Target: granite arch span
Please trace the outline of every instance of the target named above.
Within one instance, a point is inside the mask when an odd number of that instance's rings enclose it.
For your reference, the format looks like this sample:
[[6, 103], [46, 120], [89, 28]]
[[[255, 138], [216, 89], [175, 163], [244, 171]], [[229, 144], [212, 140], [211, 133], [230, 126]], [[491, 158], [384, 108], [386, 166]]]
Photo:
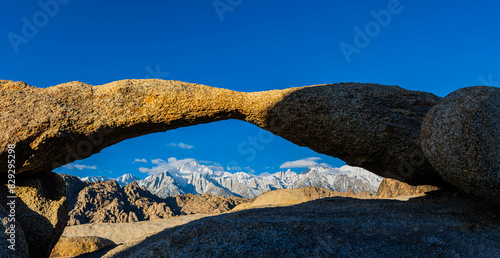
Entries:
[[298, 145], [308, 147], [317, 152], [340, 158], [350, 165], [362, 167], [382, 176], [393, 178], [412, 184], [425, 184], [440, 185], [444, 183], [424, 156], [420, 147], [420, 127], [425, 114], [441, 99], [433, 94], [406, 90], [397, 86], [387, 86], [376, 84], [347, 83], [320, 85], [247, 93], [183, 82], [150, 79], [146, 80], [125, 80], [94, 86], [79, 82], [70, 82], [46, 88], [33, 87], [22, 82], [0, 81], [1, 123], [0, 166], [6, 167], [7, 144], [16, 144], [18, 173], [30, 174], [51, 170], [79, 159], [85, 158], [123, 140], [151, 133], [160, 132], [187, 126], [229, 119], [237, 119], [249, 122]]

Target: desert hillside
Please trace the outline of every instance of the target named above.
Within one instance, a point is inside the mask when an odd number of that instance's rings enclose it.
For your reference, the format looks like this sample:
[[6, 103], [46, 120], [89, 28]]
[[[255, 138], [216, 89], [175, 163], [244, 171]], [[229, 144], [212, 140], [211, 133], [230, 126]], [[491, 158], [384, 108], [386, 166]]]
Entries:
[[78, 178], [73, 176], [63, 175], [66, 185], [70, 207], [68, 226], [89, 223], [115, 223], [134, 222], [169, 218], [182, 215], [197, 214], [219, 214], [230, 210], [238, 205], [250, 201], [246, 199], [234, 197], [221, 197], [209, 193], [201, 195], [186, 194], [173, 197], [161, 198], [152, 194], [144, 188], [141, 188], [134, 182], [122, 187], [115, 181], [82, 182]]

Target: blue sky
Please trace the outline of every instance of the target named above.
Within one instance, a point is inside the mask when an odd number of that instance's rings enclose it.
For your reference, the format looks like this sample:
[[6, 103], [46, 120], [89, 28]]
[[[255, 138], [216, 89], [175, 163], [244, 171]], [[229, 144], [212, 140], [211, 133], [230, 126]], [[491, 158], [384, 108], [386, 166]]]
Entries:
[[[33, 86], [46, 87], [70, 81], [80, 81], [96, 85], [122, 79], [158, 78], [184, 81], [248, 92], [336, 82], [372, 82], [431, 92], [442, 97], [461, 87], [484, 84], [500, 86], [500, 15], [500, 3], [493, 1], [428, 1], [424, 0], [356, 1], [293, 1], [233, 0], [181, 1], [177, 0], [149, 1], [121, 1], [42, 0], [38, 1], [7, 1], [0, 10], [0, 79], [21, 80]], [[100, 175], [115, 177], [127, 172], [143, 178], [146, 171], [165, 163], [194, 159], [211, 166], [236, 167], [256, 173], [279, 171], [281, 167], [304, 167], [318, 162], [340, 167], [344, 162], [298, 146], [278, 137], [273, 137], [250, 124], [232, 120], [191, 127], [130, 139], [57, 171], [81, 176]]]

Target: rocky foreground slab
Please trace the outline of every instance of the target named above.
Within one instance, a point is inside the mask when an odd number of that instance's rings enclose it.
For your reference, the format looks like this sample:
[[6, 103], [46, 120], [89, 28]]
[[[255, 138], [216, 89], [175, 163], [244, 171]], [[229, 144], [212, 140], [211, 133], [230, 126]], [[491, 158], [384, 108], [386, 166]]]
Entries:
[[[194, 215], [189, 215], [179, 216], [158, 220], [153, 220], [137, 222], [117, 223], [91, 223], [66, 227], [62, 235], [61, 239], [57, 244], [52, 253], [51, 257], [58, 257], [65, 253], [71, 253], [75, 255], [90, 253], [89, 256], [98, 257], [113, 247], [110, 245], [102, 245], [102, 243], [111, 243], [125, 246], [129, 246], [136, 241], [157, 233], [165, 229], [179, 226], [214, 214], [204, 214], [203, 211], [213, 211], [213, 209], [204, 210], [199, 208], [204, 206], [198, 202], [193, 202], [194, 206], [199, 206]], [[247, 209], [253, 209], [269, 207], [289, 206], [323, 198], [332, 197], [345, 197], [361, 199], [386, 198], [401, 198], [406, 200], [410, 198], [408, 194], [413, 196], [417, 195], [424, 196], [427, 191], [437, 190], [432, 188], [410, 186], [404, 183], [393, 180], [386, 181], [384, 178], [384, 184], [382, 184], [376, 196], [368, 192], [353, 193], [352, 191], [346, 192], [338, 192], [318, 187], [311, 187], [292, 189], [280, 189], [264, 193], [250, 202], [242, 203], [229, 212], [236, 212]], [[224, 199], [215, 200], [207, 201], [212, 203], [216, 201], [221, 204], [225, 203]], [[72, 176], [65, 176], [66, 183], [72, 182]], [[91, 239], [87, 236], [95, 236]], [[198, 194], [198, 198], [203, 197]]]
[[98, 254], [107, 257], [160, 257], [167, 254], [171, 257], [218, 257], [223, 256], [238, 257], [242, 256], [263, 257], [399, 257], [403, 256], [420, 257], [496, 257], [500, 254], [500, 220], [498, 208], [488, 201], [457, 192], [449, 192], [437, 191], [423, 197], [415, 198], [408, 201], [386, 200], [366, 200], [338, 197], [321, 199], [292, 206], [252, 209], [204, 218], [173, 228], [168, 229], [140, 240], [120, 246], [106, 253]]

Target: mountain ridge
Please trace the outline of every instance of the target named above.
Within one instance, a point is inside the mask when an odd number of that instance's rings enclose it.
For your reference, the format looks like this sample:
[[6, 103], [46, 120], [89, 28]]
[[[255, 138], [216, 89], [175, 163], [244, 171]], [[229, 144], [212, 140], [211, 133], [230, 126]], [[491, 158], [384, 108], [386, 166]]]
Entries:
[[115, 180], [123, 187], [130, 183], [135, 182], [157, 196], [163, 198], [187, 193], [198, 194], [209, 193], [225, 197], [242, 197], [250, 200], [265, 192], [280, 189], [304, 188], [308, 186], [317, 187], [322, 187], [331, 191], [346, 192], [350, 189], [355, 193], [366, 191], [375, 194], [383, 178], [363, 169], [346, 165], [339, 168], [335, 168], [328, 166], [316, 166], [310, 167], [299, 173], [294, 172], [289, 169], [285, 171], [279, 171], [272, 174], [266, 173], [259, 175], [250, 174], [243, 172], [231, 173], [220, 170], [214, 170], [193, 160], [176, 168], [170, 169], [155, 175], [150, 175], [144, 179], [140, 179], [130, 174], [125, 174], [116, 179], [103, 177], [89, 177], [81, 178], [82, 181], [88, 181], [92, 182], [99, 181]]

